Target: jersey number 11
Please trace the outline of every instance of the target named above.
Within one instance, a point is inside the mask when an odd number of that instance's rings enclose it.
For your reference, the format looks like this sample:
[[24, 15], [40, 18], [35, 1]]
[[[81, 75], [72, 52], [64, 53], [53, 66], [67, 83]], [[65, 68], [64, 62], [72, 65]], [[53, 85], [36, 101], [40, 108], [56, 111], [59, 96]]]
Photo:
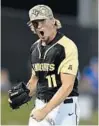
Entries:
[[55, 74], [51, 75], [46, 76], [46, 78], [48, 81], [48, 86], [49, 88], [53, 87], [57, 87], [56, 79]]

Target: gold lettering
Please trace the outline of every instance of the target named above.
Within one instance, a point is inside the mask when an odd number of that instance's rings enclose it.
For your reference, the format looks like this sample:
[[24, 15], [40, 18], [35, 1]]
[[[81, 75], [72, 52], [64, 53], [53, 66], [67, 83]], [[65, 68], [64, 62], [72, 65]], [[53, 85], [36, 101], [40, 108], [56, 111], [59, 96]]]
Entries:
[[55, 64], [50, 64], [49, 70], [52, 71], [55, 69]]
[[34, 70], [37, 71], [51, 71], [55, 70], [55, 64], [42, 63], [41, 64], [39, 63], [35, 63], [37, 64], [32, 64]]

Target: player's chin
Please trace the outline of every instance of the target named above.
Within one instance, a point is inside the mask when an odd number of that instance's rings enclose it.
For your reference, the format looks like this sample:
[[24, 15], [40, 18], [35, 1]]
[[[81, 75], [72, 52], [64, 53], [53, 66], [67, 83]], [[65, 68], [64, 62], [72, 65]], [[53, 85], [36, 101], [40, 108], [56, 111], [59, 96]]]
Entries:
[[46, 41], [47, 39], [47, 37], [45, 36], [39, 36], [39, 37], [42, 41]]
[[46, 37], [42, 37], [40, 38], [42, 41], [46, 41]]
[[41, 40], [47, 43], [49, 42], [49, 38], [47, 37], [43, 38]]

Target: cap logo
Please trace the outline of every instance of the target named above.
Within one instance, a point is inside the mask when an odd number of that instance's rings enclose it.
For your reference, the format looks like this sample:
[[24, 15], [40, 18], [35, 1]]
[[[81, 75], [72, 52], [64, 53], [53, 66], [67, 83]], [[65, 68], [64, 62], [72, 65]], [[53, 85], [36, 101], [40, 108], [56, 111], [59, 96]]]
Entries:
[[33, 9], [31, 14], [34, 14], [32, 15], [38, 16], [39, 12], [37, 9]]

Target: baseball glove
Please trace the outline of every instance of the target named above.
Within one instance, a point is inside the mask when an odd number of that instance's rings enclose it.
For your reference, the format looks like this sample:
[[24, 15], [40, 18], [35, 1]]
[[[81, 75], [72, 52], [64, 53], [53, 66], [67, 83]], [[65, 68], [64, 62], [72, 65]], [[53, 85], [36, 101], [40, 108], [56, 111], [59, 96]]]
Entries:
[[10, 107], [13, 109], [17, 109], [21, 107], [20, 106], [26, 103], [31, 100], [31, 97], [29, 95], [30, 90], [29, 90], [24, 82], [21, 82], [15, 86], [12, 87], [11, 90], [8, 91], [8, 95], [9, 99], [8, 99]]

